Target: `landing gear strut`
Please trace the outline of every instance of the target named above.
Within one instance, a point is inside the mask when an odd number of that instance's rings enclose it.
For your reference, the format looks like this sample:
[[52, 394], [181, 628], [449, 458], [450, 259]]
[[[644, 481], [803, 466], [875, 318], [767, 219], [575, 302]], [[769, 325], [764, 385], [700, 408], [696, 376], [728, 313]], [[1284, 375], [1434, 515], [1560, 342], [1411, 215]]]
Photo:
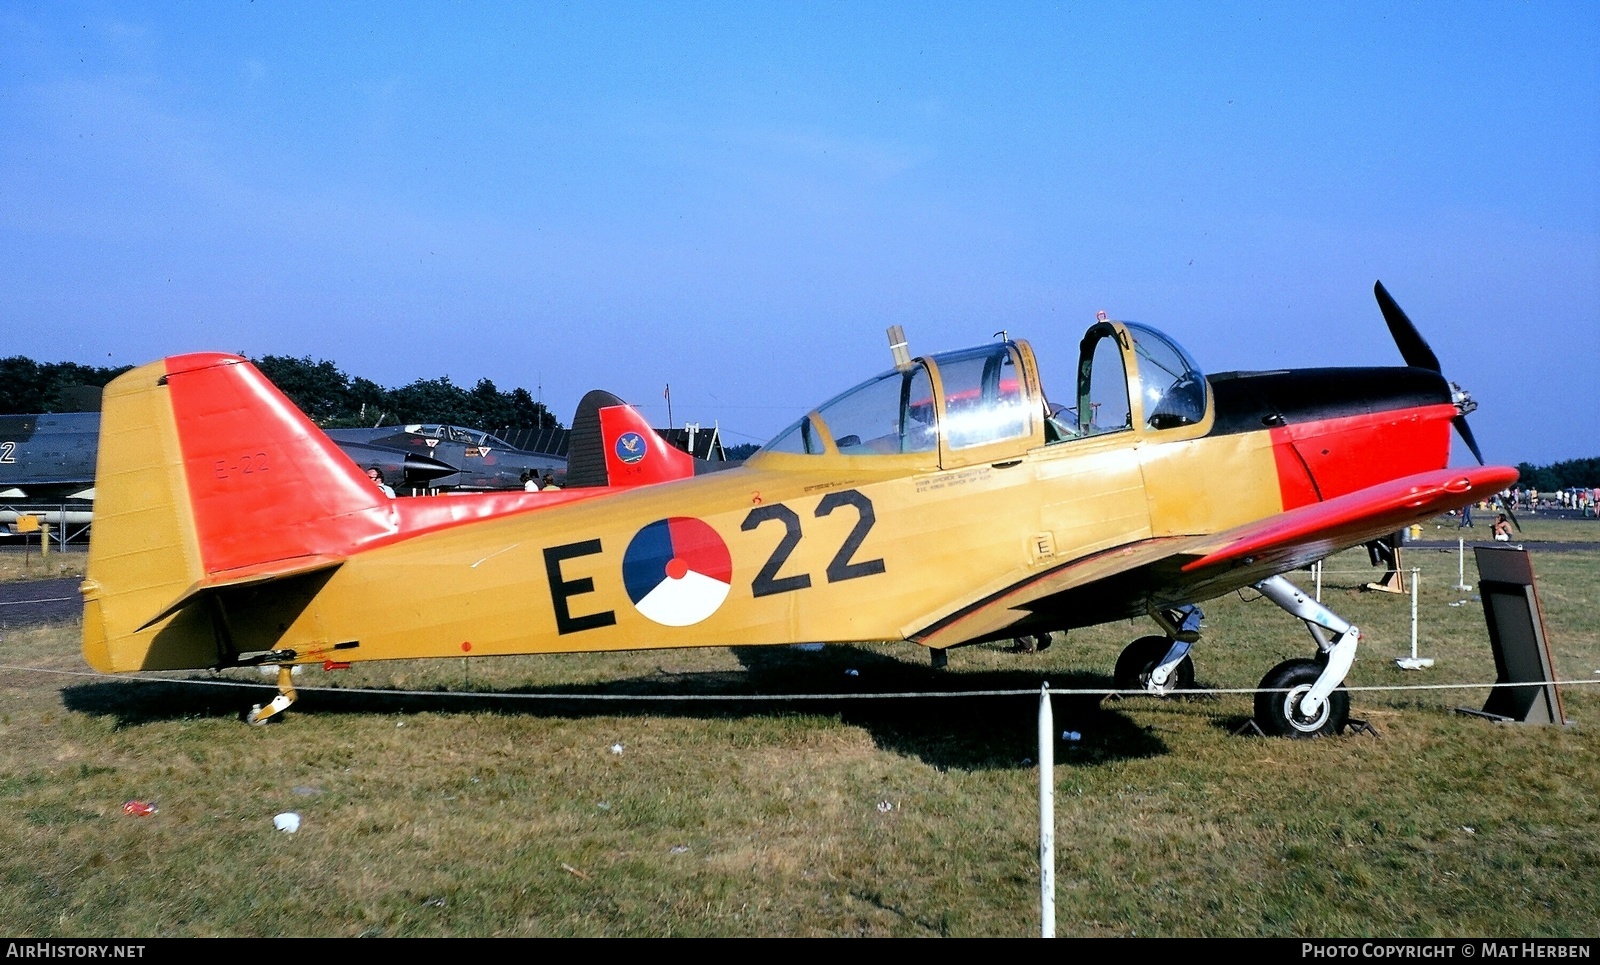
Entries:
[[1202, 614], [1198, 607], [1189, 604], [1173, 609], [1150, 608], [1149, 614], [1165, 632], [1164, 636], [1140, 637], [1123, 650], [1116, 663], [1113, 676], [1114, 684], [1118, 690], [1143, 689], [1154, 696], [1164, 696], [1176, 690], [1188, 690], [1194, 688], [1195, 676], [1193, 661], [1188, 654], [1197, 639]]
[[1303, 739], [1340, 733], [1349, 721], [1349, 694], [1341, 685], [1353, 662], [1361, 631], [1323, 606], [1280, 575], [1256, 584], [1255, 588], [1289, 613], [1304, 621], [1320, 649], [1315, 660], [1300, 659], [1288, 660], [1274, 667], [1262, 680], [1255, 701], [1255, 721], [1265, 734]]
[[1116, 663], [1113, 676], [1114, 685], [1118, 690], [1143, 689], [1156, 696], [1164, 696], [1174, 690], [1192, 690], [1195, 680], [1194, 664], [1188, 653], [1192, 644], [1162, 636], [1151, 635], [1137, 639], [1123, 650]]

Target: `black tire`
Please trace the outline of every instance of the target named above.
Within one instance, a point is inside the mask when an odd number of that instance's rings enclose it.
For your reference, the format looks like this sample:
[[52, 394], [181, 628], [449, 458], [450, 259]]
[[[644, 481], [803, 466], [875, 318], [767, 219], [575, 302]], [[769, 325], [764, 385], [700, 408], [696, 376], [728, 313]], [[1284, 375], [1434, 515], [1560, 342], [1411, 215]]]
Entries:
[[[1173, 641], [1165, 636], [1152, 635], [1136, 639], [1123, 650], [1116, 663], [1113, 677], [1114, 685], [1118, 690], [1142, 689], [1151, 673], [1171, 648]], [[1187, 654], [1174, 669], [1168, 680], [1168, 686], [1173, 689], [1188, 690], [1194, 688], [1195, 672], [1192, 660]]]
[[1316, 717], [1309, 720], [1297, 712], [1300, 701], [1322, 673], [1324, 664], [1311, 659], [1292, 659], [1279, 664], [1267, 673], [1260, 683], [1261, 692], [1255, 694], [1255, 721], [1262, 731], [1271, 736], [1307, 739], [1342, 733], [1348, 722], [1350, 706], [1349, 693], [1341, 686], [1333, 691]]

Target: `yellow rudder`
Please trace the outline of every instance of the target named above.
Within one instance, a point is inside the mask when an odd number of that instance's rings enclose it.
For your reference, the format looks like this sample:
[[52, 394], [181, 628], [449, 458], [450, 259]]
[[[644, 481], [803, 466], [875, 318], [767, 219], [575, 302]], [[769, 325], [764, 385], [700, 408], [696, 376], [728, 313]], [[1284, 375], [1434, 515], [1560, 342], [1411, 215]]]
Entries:
[[202, 571], [181, 450], [165, 378], [166, 364], [158, 361], [127, 372], [105, 388], [97, 465], [95, 516], [90, 543], [87, 576], [81, 588], [84, 598], [83, 654], [87, 662], [101, 673], [209, 666], [215, 659], [215, 642], [208, 628], [197, 626], [194, 614], [170, 616], [145, 627], [200, 579]]

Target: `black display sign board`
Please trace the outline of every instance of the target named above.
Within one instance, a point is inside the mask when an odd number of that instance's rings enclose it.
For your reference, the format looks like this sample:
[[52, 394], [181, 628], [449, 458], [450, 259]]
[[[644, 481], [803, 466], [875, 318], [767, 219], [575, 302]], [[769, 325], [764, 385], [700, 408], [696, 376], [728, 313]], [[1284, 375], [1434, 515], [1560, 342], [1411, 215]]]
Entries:
[[1517, 547], [1479, 546], [1474, 548], [1479, 572], [1479, 586], [1497, 671], [1497, 685], [1491, 692], [1481, 714], [1503, 720], [1530, 723], [1565, 723], [1529, 554]]

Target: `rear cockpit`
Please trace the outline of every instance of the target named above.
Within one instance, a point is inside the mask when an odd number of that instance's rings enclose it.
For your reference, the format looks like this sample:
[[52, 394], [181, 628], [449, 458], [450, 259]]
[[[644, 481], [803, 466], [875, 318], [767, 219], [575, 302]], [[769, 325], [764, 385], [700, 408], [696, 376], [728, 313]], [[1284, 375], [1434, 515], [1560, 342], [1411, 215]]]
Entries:
[[1042, 431], [1043, 399], [1032, 371], [1032, 355], [1025, 343], [1005, 342], [913, 360], [836, 396], [778, 435], [761, 452], [854, 457], [909, 457], [912, 462], [948, 464], [967, 453], [1006, 445], [1025, 449]]

